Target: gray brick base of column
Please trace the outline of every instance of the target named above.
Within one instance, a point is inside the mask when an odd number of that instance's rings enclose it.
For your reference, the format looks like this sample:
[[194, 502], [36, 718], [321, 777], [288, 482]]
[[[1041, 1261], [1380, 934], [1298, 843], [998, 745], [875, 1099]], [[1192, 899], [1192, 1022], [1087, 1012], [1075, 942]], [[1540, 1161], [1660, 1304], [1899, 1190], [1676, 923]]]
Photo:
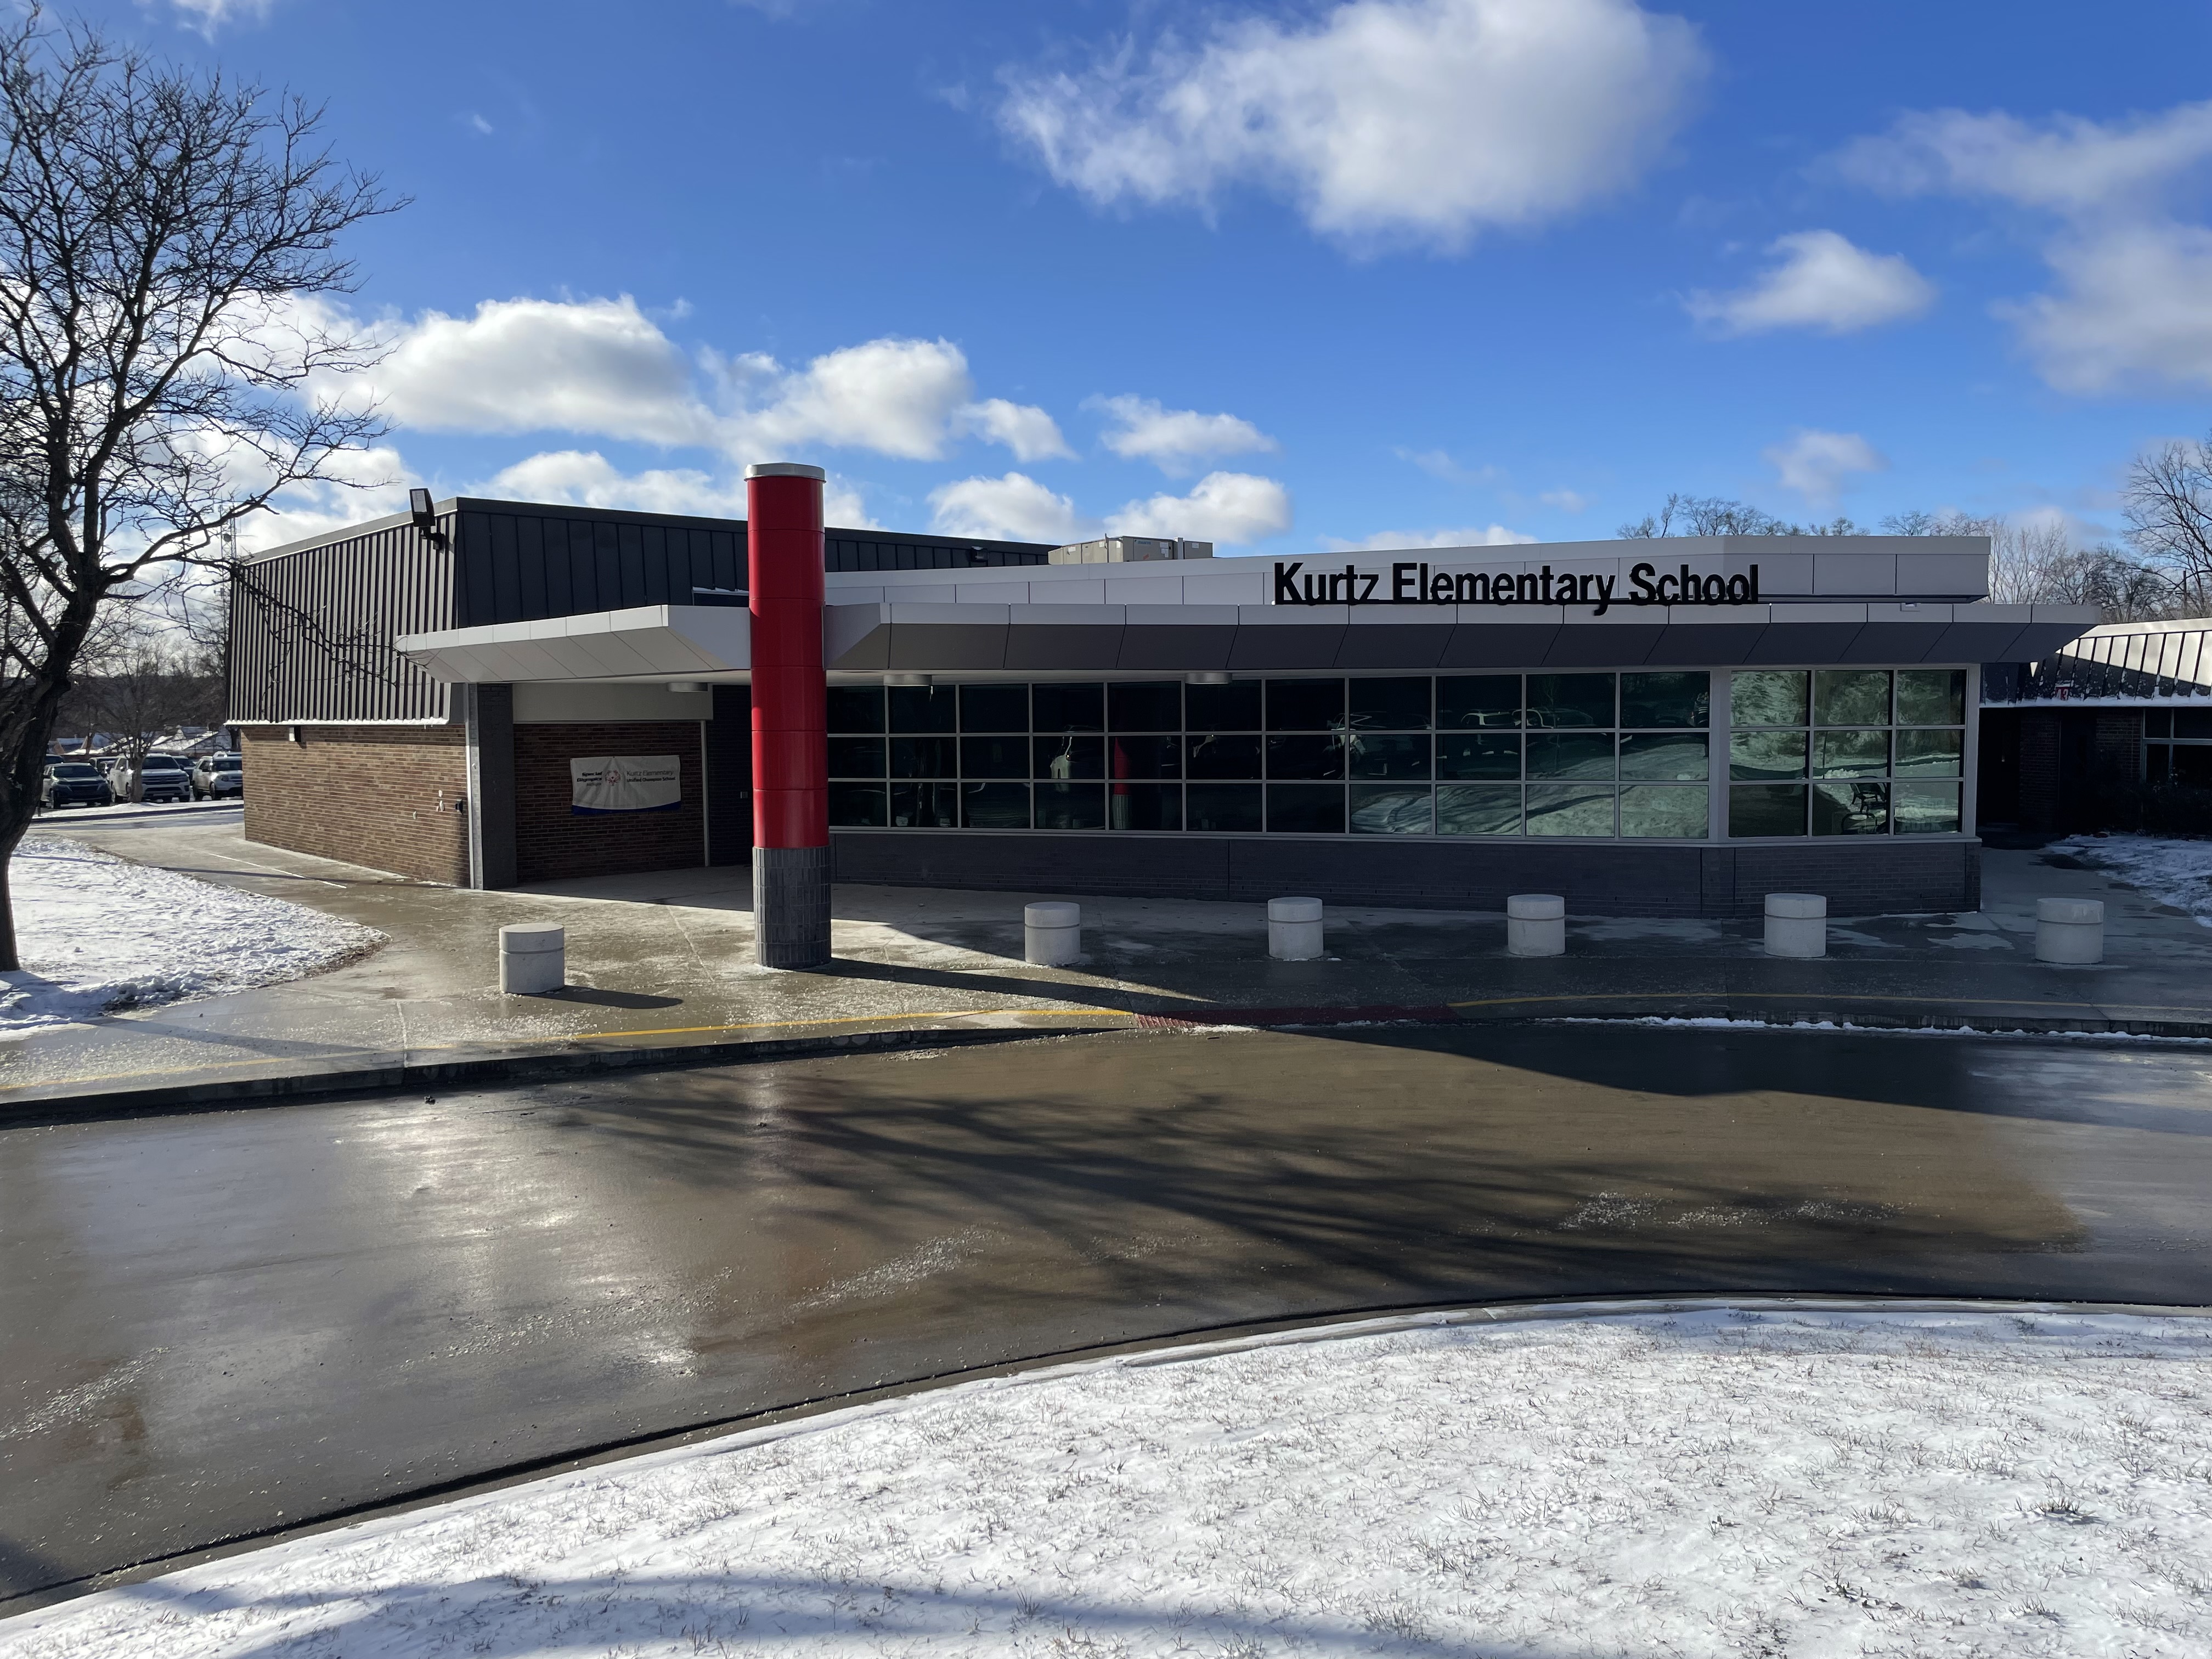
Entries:
[[763, 967], [801, 969], [821, 966], [831, 959], [830, 900], [831, 852], [828, 848], [781, 848], [757, 847], [753, 849], [753, 888], [757, 963]]

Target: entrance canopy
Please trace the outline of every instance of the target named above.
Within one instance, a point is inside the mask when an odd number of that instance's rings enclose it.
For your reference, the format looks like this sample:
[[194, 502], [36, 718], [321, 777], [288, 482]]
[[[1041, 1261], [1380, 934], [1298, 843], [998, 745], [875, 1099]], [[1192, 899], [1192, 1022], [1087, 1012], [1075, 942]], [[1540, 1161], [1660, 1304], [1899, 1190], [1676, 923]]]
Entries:
[[[825, 666], [833, 673], [917, 672], [1096, 677], [1196, 672], [1427, 671], [1756, 665], [1971, 663], [2042, 659], [2096, 623], [2094, 607], [1894, 602], [1623, 607], [1476, 605], [1415, 607], [1208, 604], [1095, 605], [955, 602], [829, 604], [823, 613]], [[664, 605], [403, 635], [396, 648], [435, 678], [449, 683], [747, 678], [750, 669], [749, 613], [732, 607]]]

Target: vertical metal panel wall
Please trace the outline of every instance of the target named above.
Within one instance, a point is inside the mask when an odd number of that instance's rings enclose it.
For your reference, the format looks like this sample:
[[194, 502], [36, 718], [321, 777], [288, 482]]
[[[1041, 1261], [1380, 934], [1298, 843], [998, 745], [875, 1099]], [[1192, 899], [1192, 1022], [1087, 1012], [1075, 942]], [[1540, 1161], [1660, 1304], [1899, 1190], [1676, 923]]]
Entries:
[[[353, 532], [271, 553], [242, 566], [233, 585], [230, 720], [245, 723], [445, 721], [455, 708], [450, 690], [398, 655], [391, 643], [397, 635], [692, 601], [695, 590], [743, 590], [747, 581], [744, 521], [459, 498], [440, 520], [447, 545], [437, 547], [404, 518], [384, 519]], [[828, 531], [825, 561], [830, 570], [928, 569], [1046, 563], [1048, 545], [848, 530]]]
[[1047, 564], [1051, 544], [1012, 543], [831, 529], [825, 531], [825, 568], [833, 572], [884, 571]]
[[743, 588], [745, 579], [745, 532], [743, 522], [464, 500], [456, 502], [458, 578], [456, 626], [469, 627], [667, 604], [689, 604], [695, 588]]
[[444, 721], [451, 717], [451, 691], [392, 648], [395, 635], [453, 625], [453, 558], [404, 520], [380, 521], [354, 534], [251, 561], [236, 571], [232, 587], [228, 720], [239, 723]]

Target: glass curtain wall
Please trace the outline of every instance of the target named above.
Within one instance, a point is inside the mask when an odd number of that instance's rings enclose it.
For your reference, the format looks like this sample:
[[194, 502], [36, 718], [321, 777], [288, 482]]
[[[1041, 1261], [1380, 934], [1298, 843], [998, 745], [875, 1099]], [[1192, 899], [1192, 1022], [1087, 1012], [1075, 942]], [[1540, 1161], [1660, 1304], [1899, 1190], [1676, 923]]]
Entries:
[[[1713, 675], [1706, 670], [1378, 678], [1299, 677], [1199, 686], [1154, 681], [831, 688], [829, 738], [832, 823], [838, 827], [1695, 840], [1711, 835]], [[1856, 785], [1879, 783], [1881, 831], [1933, 832], [1957, 828], [1964, 672], [1784, 670], [1735, 675], [1738, 728], [1730, 732], [1730, 834], [1750, 836], [1867, 833], [1873, 806]]]
[[1848, 669], [1736, 671], [1732, 674], [1729, 744], [1729, 834], [1739, 837], [1956, 833], [1962, 825], [1966, 671]]

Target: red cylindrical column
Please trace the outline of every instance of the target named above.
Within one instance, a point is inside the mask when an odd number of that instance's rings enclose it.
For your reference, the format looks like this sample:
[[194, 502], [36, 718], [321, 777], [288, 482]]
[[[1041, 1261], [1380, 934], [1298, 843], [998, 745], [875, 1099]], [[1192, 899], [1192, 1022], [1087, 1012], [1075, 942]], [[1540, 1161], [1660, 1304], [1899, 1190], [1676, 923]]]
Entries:
[[824, 546], [822, 507], [824, 472], [817, 467], [779, 462], [747, 468], [754, 804], [754, 905], [757, 959], [762, 965], [785, 968], [814, 967], [830, 960], [830, 873], [826, 767], [826, 682], [823, 660]]

